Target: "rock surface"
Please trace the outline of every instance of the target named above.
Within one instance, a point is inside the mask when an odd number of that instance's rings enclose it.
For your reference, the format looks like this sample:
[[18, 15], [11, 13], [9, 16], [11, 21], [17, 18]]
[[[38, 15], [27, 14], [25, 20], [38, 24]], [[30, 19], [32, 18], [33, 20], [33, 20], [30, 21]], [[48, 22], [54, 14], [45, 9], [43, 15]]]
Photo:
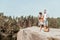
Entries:
[[60, 29], [58, 29], [50, 28], [49, 32], [45, 32], [42, 30], [40, 31], [39, 27], [37, 27], [33, 26], [33, 27], [26, 28], [24, 29], [20, 29], [20, 30], [17, 34], [17, 40], [60, 40]]

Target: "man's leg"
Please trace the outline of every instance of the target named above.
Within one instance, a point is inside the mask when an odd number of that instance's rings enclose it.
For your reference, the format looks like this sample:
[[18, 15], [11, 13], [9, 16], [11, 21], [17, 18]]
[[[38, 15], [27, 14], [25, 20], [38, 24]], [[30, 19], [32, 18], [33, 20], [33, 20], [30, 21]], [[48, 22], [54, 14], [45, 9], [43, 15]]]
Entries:
[[44, 19], [44, 29], [46, 29], [46, 21]]
[[45, 21], [44, 24], [44, 30], [45, 32], [49, 32], [48, 23], [48, 21]]

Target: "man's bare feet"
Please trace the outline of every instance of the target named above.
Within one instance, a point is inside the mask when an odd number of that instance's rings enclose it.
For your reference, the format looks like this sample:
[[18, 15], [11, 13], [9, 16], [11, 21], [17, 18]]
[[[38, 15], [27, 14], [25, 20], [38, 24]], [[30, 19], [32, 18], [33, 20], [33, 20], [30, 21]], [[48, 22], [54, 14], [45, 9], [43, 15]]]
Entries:
[[49, 28], [45, 28], [44, 31], [45, 32], [49, 32]]

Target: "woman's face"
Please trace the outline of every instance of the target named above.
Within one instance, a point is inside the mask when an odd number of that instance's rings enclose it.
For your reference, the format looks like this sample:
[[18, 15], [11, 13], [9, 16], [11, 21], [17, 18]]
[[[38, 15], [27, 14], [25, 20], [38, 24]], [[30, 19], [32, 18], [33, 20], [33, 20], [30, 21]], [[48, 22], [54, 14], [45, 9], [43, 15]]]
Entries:
[[39, 15], [42, 16], [42, 14]]

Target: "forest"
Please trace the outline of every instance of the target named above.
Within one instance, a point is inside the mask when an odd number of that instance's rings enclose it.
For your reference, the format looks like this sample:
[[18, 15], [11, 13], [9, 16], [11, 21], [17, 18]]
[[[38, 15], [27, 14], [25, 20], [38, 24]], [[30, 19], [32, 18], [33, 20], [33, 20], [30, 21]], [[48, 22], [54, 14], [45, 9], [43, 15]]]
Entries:
[[[26, 17], [20, 16], [21, 17], [16, 17], [12, 16], [14, 17], [9, 16], [5, 16], [4, 13], [0, 13], [0, 40], [17, 40], [17, 33], [19, 30], [20, 29], [26, 28], [29, 27], [35, 26], [39, 27], [38, 24], [38, 15], [37, 17], [29, 15], [30, 16], [24, 16]], [[51, 17], [51, 19], [49, 16], [48, 20], [48, 24], [49, 28], [60, 28], [60, 18], [58, 17], [59, 18], [55, 18]]]

